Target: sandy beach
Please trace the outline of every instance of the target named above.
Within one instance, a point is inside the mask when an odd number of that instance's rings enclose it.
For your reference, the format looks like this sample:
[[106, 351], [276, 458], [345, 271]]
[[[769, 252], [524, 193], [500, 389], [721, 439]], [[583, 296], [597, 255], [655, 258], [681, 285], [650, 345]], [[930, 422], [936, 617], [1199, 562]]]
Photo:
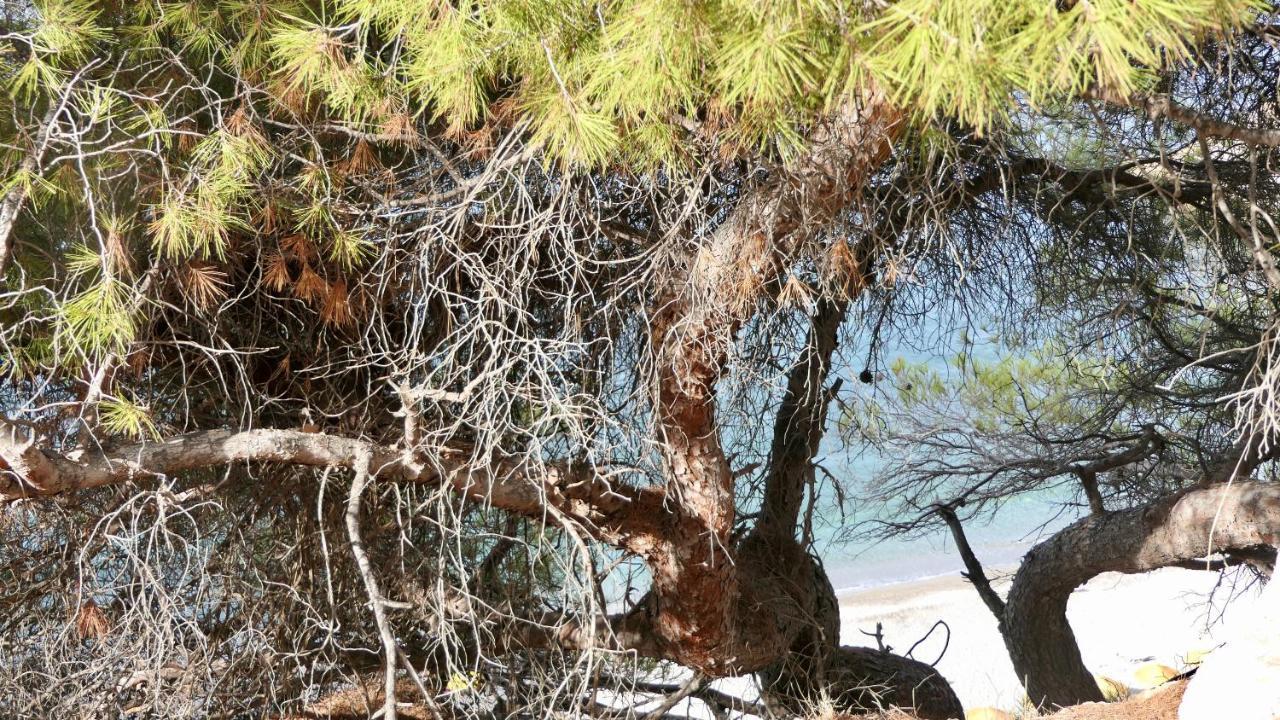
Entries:
[[[1104, 574], [1074, 592], [1067, 613], [1090, 671], [1138, 688], [1133, 669], [1151, 660], [1182, 670], [1187, 653], [1214, 648], [1236, 614], [1256, 596], [1257, 586], [1244, 590], [1247, 579], [1217, 587], [1219, 574], [1179, 569], [1166, 569], [1143, 575]], [[942, 654], [936, 666], [951, 683], [966, 708], [990, 706], [1011, 710], [1020, 706], [1023, 695], [993, 617], [971, 586], [958, 573], [840, 593], [843, 645], [875, 645], [875, 640], [867, 635], [881, 622], [885, 644], [904, 654], [941, 619], [951, 632], [939, 627], [913, 650], [913, 658], [932, 663]], [[1013, 568], [990, 570], [996, 589], [1003, 594], [1007, 589]]]
[[[1181, 671], [1189, 653], [1211, 650], [1230, 629], [1232, 617], [1241, 617], [1260, 589], [1245, 573], [1220, 580], [1218, 573], [1169, 568], [1142, 575], [1103, 574], [1076, 591], [1069, 601], [1068, 614], [1087, 666], [1095, 674], [1113, 679], [1136, 691], [1148, 688], [1134, 676], [1134, 670], [1145, 663], [1159, 663]], [[876, 623], [881, 623], [884, 642], [897, 653], [906, 653], [921, 639], [911, 655], [920, 661], [936, 663], [967, 709], [993, 707], [1016, 713], [1025, 696], [1016, 677], [995, 620], [971, 586], [956, 571], [946, 575], [838, 592], [841, 606], [842, 630], [841, 645], [875, 646]], [[718, 679], [713, 687], [751, 700], [759, 695], [753, 677]], [[676, 706], [690, 718], [713, 720], [711, 712], [698, 701], [687, 700]], [[1005, 595], [1015, 567], [987, 569], [998, 592]], [[650, 679], [681, 683], [687, 676], [687, 671], [658, 672]], [[656, 700], [641, 705], [641, 711], [656, 706]], [[941, 619], [951, 633], [934, 627]]]

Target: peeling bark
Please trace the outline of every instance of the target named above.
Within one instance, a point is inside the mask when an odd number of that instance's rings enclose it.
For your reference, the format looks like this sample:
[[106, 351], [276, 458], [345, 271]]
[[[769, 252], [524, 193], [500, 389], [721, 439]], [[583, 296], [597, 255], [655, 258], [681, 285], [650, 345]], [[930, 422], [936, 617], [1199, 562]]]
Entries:
[[669, 650], [666, 657], [713, 677], [758, 670], [776, 661], [790, 644], [785, 635], [766, 631], [779, 625], [738, 611], [768, 601], [755, 599], [756, 588], [745, 583], [730, 542], [735, 513], [733, 475], [722, 448], [715, 416], [715, 392], [737, 331], [753, 313], [762, 289], [770, 284], [805, 240], [829, 226], [886, 160], [902, 127], [902, 116], [879, 94], [867, 93], [861, 105], [848, 105], [829, 123], [813, 133], [809, 153], [763, 185], [748, 192], [736, 210], [712, 234], [654, 308], [649, 340], [657, 368], [656, 418], [674, 516], [690, 520], [667, 532], [667, 551], [654, 554], [649, 563], [653, 576], [652, 606], [654, 631]]

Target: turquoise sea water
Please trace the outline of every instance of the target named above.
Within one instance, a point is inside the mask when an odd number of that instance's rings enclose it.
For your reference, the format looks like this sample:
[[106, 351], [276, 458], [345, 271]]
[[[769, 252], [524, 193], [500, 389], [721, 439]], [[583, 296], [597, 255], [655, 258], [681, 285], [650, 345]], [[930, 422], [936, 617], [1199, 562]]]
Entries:
[[[870, 540], [862, 532], [875, 517], [875, 508], [858, 502], [858, 497], [868, 495], [862, 490], [884, 462], [873, 455], [841, 445], [836, 419], [831, 418], [818, 456], [822, 464], [843, 486], [847, 499], [842, 513], [834, 511], [834, 493], [828, 491], [819, 502], [831, 506], [821, 514], [826, 522], [814, 522], [815, 546], [837, 591], [901, 582], [961, 572], [964, 568], [949, 531], [941, 523], [935, 531], [914, 537]], [[1083, 509], [1072, 506], [1062, 490], [1047, 490], [1010, 499], [995, 512], [965, 522], [966, 535], [979, 560], [988, 568], [1015, 565], [1031, 547], [1080, 517]], [[946, 350], [928, 354], [900, 347], [887, 348], [883, 356], [887, 361], [899, 356], [911, 363], [923, 363], [945, 378], [954, 372], [945, 359]], [[995, 362], [1004, 351], [997, 343], [988, 341], [966, 346], [969, 356], [977, 360]], [[876, 394], [887, 391], [860, 385], [856, 379], [856, 368], [838, 368], [845, 377], [845, 389]], [[937, 334], [954, 340], [960, 332], [942, 330]], [[943, 342], [942, 347], [954, 347], [955, 343]]]
[[[875, 461], [867, 458], [845, 459], [839, 449], [824, 453], [824, 465], [842, 481], [848, 497], [843, 514], [834, 510], [830, 491], [819, 501], [829, 505], [814, 522], [815, 548], [837, 593], [958, 573], [964, 569], [949, 532], [945, 527], [918, 537], [875, 540], [856, 537], [859, 524], [873, 518], [869, 509], [857, 507], [858, 485], [874, 473]], [[991, 516], [965, 522], [966, 535], [976, 555], [988, 570], [1015, 565], [1031, 547], [1079, 517], [1079, 509], [1064, 507], [1065, 498], [1049, 493], [1013, 498]], [[648, 585], [647, 573], [639, 561], [620, 564], [604, 581], [605, 595], [611, 599], [610, 611], [620, 611], [624, 605], [618, 603], [627, 584], [639, 588], [638, 597]]]
[[[949, 532], [944, 528], [923, 537], [890, 539], [877, 541], [843, 541], [830, 530], [818, 533], [816, 545], [836, 592], [957, 573], [964, 569]], [[966, 524], [966, 534], [979, 560], [989, 569], [1014, 564], [1035, 544], [1075, 519], [1075, 515], [1061, 512], [1061, 501], [1050, 497], [1026, 497], [1011, 501], [991, 519], [974, 521]]]
[[[815, 547], [837, 592], [958, 573], [964, 569], [949, 531], [941, 524], [933, 531], [910, 537], [871, 539], [865, 531], [876, 517], [877, 508], [858, 499], [868, 495], [865, 489], [883, 461], [858, 446], [847, 446], [841, 439], [839, 420], [832, 412], [818, 456], [823, 467], [840, 483], [846, 501], [841, 511], [835, 507], [837, 493], [829, 487], [821, 490], [813, 529]], [[1070, 506], [1061, 492], [1046, 491], [1012, 498], [991, 514], [964, 522], [969, 543], [984, 566], [991, 569], [1015, 565], [1030, 548], [1079, 517], [1081, 510]], [[623, 563], [605, 582], [606, 595], [613, 599], [628, 584], [642, 589], [648, 586], [647, 573], [639, 563]], [[882, 368], [900, 356], [912, 363], [925, 363], [945, 377], [949, 372], [944, 349], [928, 354], [899, 347], [884, 349]], [[845, 393], [890, 393], [890, 388], [861, 384], [857, 378], [862, 366], [845, 363], [832, 371], [844, 378]], [[990, 343], [967, 348], [973, 358], [995, 361], [999, 351]], [[865, 359], [866, 349], [855, 345], [848, 356]], [[938, 331], [943, 336], [959, 336], [958, 331]]]

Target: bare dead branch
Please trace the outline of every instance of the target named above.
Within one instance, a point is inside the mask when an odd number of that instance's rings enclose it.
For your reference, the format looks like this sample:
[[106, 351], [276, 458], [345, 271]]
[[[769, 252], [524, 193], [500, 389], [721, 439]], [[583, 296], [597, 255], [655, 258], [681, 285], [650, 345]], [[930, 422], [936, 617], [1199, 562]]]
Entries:
[[951, 506], [941, 505], [936, 511], [943, 517], [951, 531], [958, 551], [966, 568], [964, 576], [974, 587], [985, 604], [998, 622], [1004, 618], [1005, 603], [994, 590], [981, 564], [969, 544], [961, 522]]

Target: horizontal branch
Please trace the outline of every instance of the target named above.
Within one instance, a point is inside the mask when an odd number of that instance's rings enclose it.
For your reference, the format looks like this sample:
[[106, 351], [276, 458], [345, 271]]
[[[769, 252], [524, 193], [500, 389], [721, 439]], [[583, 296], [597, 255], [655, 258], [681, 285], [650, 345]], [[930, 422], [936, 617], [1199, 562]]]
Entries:
[[0, 501], [68, 494], [104, 486], [148, 480], [244, 462], [270, 462], [311, 467], [352, 468], [363, 453], [370, 454], [372, 475], [383, 480], [450, 486], [458, 494], [523, 516], [542, 517], [550, 506], [585, 527], [595, 538], [646, 556], [653, 552], [662, 538], [662, 492], [606, 481], [588, 467], [565, 464], [533, 465], [526, 460], [477, 460], [465, 449], [447, 449], [427, 464], [392, 448], [342, 436], [278, 429], [198, 431], [158, 441], [125, 445], [105, 453], [96, 451], [64, 456], [40, 449], [16, 422], [0, 420]]
[[1275, 147], [1280, 146], [1280, 129], [1266, 128], [1250, 128], [1216, 119], [1200, 111], [1181, 105], [1166, 95], [1133, 94], [1127, 97], [1106, 96], [1101, 99], [1112, 104], [1139, 109], [1152, 119], [1164, 118], [1191, 128], [1202, 136], [1235, 141], [1257, 146]]

